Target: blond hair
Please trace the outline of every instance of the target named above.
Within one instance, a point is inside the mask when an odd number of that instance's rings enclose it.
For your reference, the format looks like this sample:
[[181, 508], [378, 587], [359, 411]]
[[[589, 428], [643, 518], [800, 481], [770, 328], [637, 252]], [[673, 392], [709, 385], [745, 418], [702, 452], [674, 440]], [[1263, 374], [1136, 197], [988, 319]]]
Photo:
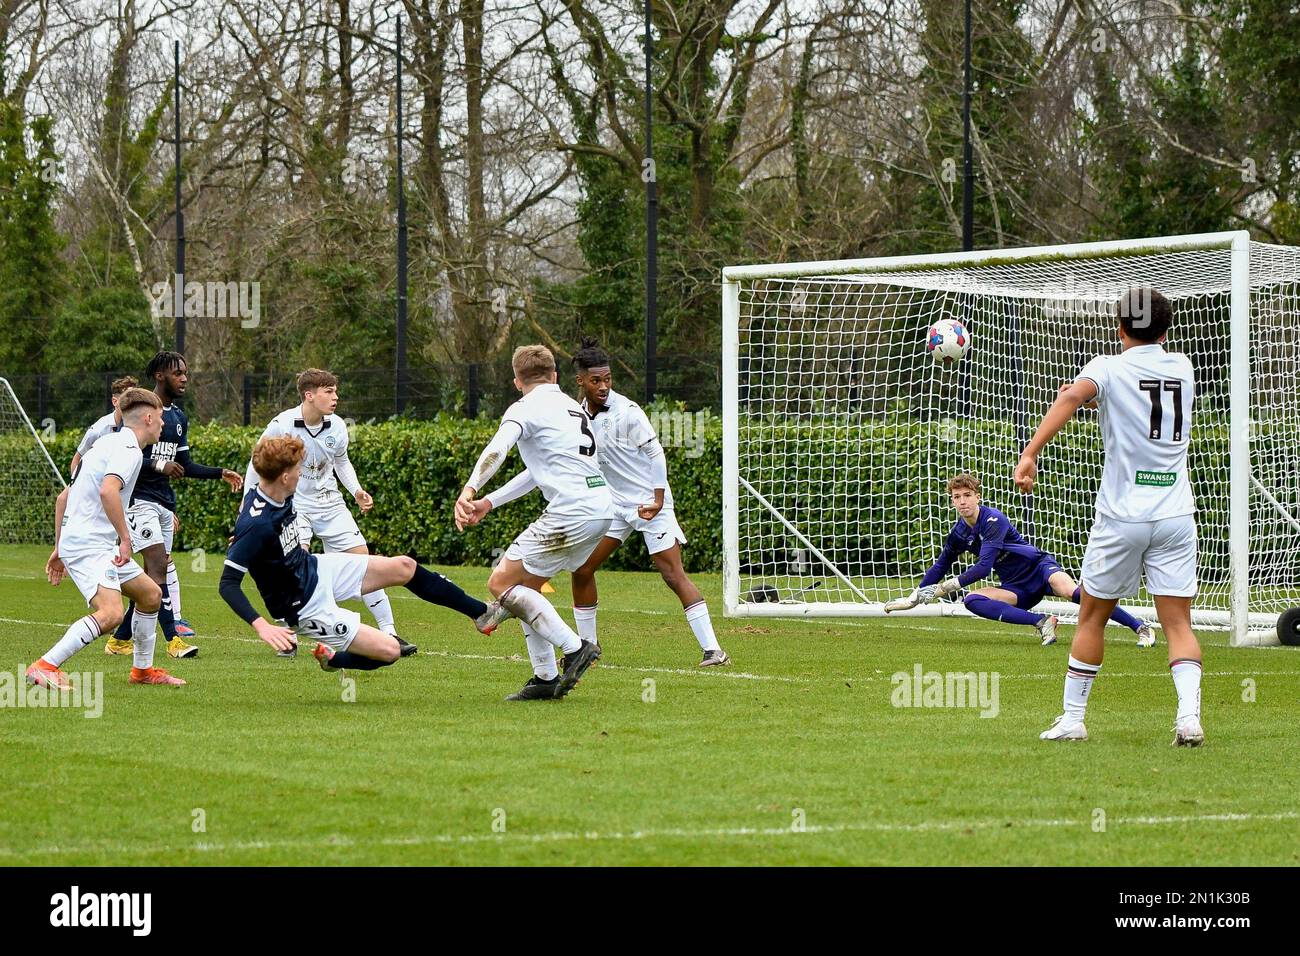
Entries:
[[160, 412], [163, 408], [160, 398], [152, 391], [136, 387], [126, 389], [118, 399], [118, 410], [123, 418], [135, 410], [146, 406]]
[[516, 377], [522, 385], [526, 385], [549, 381], [557, 369], [554, 357], [550, 350], [542, 345], [519, 346], [514, 352], [512, 358], [512, 368]]

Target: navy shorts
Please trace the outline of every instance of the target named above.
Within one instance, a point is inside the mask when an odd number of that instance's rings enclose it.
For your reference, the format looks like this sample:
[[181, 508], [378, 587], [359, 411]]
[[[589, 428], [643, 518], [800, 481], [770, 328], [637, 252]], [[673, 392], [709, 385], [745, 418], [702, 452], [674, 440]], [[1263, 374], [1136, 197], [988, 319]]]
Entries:
[[1042, 560], [1028, 572], [1019, 576], [1015, 579], [1001, 582], [999, 587], [1016, 594], [1016, 607], [1030, 611], [1046, 597], [1052, 594], [1049, 581], [1051, 576], [1064, 570], [1051, 558]]

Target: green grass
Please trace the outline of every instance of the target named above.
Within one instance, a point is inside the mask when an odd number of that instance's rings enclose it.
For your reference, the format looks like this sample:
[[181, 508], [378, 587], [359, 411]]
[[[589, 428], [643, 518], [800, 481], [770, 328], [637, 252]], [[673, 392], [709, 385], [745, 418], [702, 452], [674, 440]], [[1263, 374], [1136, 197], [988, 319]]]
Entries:
[[[1173, 864], [1294, 864], [1300, 861], [1300, 817], [1293, 808], [1300, 767], [1294, 719], [1300, 657], [1294, 649], [1228, 649], [1221, 635], [1206, 635], [1205, 748], [1192, 752], [1169, 747], [1174, 699], [1163, 649], [1139, 652], [1126, 632], [1114, 631], [1088, 716], [1091, 742], [1045, 745], [1036, 736], [1058, 712], [1068, 640], [1044, 649], [1025, 630], [967, 621], [726, 620], [720, 616], [718, 578], [696, 577], [715, 609], [715, 625], [736, 666], [700, 673], [696, 647], [673, 596], [652, 574], [602, 574], [600, 628], [606, 657], [562, 703], [504, 703], [529, 674], [517, 623], [484, 639], [460, 617], [394, 590], [398, 624], [423, 652], [386, 670], [356, 675], [355, 702], [345, 702], [338, 676], [321, 673], [309, 656], [279, 660], [219, 601], [219, 560], [210, 558], [204, 574], [182, 563], [184, 612], [199, 631], [200, 658], [165, 665], [191, 682], [179, 689], [128, 686], [128, 659], [104, 657], [100, 641], [72, 659], [66, 668], [105, 671], [103, 716], [93, 720], [72, 709], [0, 709], [0, 864]], [[0, 671], [13, 672], [43, 652], [83, 609], [71, 582], [52, 589], [41, 578], [45, 549], [11, 547], [0, 561]], [[891, 706], [891, 675], [919, 664], [926, 670], [998, 672], [1000, 713], [985, 720], [973, 709], [904, 709]], [[456, 568], [446, 572], [469, 590], [483, 593], [486, 568]], [[567, 579], [561, 579], [555, 603], [568, 615]], [[1255, 702], [1242, 701], [1247, 677], [1255, 681]], [[195, 811], [202, 811], [207, 831], [194, 833]], [[1104, 833], [1093, 830], [1097, 811], [1107, 815]]]

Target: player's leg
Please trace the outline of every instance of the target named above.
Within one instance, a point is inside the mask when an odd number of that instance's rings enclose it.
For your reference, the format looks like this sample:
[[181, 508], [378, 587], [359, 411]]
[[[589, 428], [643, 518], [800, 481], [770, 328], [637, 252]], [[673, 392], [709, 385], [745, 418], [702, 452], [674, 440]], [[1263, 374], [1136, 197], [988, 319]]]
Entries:
[[[1132, 630], [1138, 636], [1137, 647], [1149, 647], [1155, 644], [1154, 628], [1117, 605], [1111, 616], [1110, 620]], [[1053, 594], [1067, 599], [1076, 604], [1080, 604], [1081, 588], [1067, 572], [1057, 570], [1049, 579], [1049, 585]]]
[[60, 668], [74, 654], [103, 634], [112, 633], [123, 618], [121, 591], [116, 568], [111, 564], [112, 553], [76, 556], [64, 555], [63, 560], [68, 574], [86, 599], [90, 612], [73, 623], [56, 643], [26, 670], [27, 682], [66, 690], [71, 684]]
[[[707, 605], [702, 594], [686, 573], [683, 565], [680, 542], [673, 538], [667, 538], [672, 542], [669, 546], [650, 551], [651, 558], [664, 581], [680, 600], [687, 622], [703, 652], [703, 657], [700, 666], [714, 666], [730, 664], [730, 658], [720, 646], [714, 633]], [[648, 548], [653, 549], [664, 539], [653, 538], [648, 530], [645, 535]]]
[[1142, 524], [1117, 522], [1098, 516], [1091, 530], [1084, 558], [1079, 618], [1068, 662], [1063, 695], [1063, 713], [1040, 738], [1046, 740], [1066, 740], [1087, 739], [1084, 717], [1091, 687], [1100, 670], [1104, 654], [1104, 628], [1120, 597], [1137, 593], [1141, 580], [1142, 555], [1145, 551], [1147, 531]]
[[1155, 522], [1151, 545], [1144, 558], [1144, 567], [1159, 619], [1169, 645], [1170, 668], [1178, 699], [1173, 745], [1199, 747], [1205, 740], [1200, 718], [1202, 659], [1201, 648], [1191, 626], [1191, 605], [1197, 590], [1197, 538], [1194, 518], [1189, 515]]
[[133, 654], [133, 665], [129, 679], [131, 684], [165, 685], [174, 686], [185, 685], [185, 681], [169, 674], [153, 664], [157, 628], [165, 595], [163, 588], [146, 573], [138, 573], [133, 577], [122, 581], [122, 593], [132, 601], [134, 608], [132, 624]]
[[624, 539], [614, 535], [606, 535], [597, 545], [582, 567], [572, 572], [571, 577], [574, 616], [577, 633], [582, 639], [598, 643], [596, 621], [598, 606], [598, 596], [595, 573], [620, 545]]
[[974, 614], [989, 620], [1034, 627], [1038, 632], [1041, 644], [1045, 646], [1055, 643], [1056, 637], [1055, 631], [1057, 620], [1055, 616], [1033, 612], [1030, 608], [1038, 602], [1032, 599], [1028, 593], [1015, 589], [988, 586], [970, 593], [963, 598], [963, 605]]
[[368, 625], [360, 624], [358, 617], [355, 633], [344, 649], [335, 649], [332, 643], [320, 640], [312, 651], [323, 670], [372, 670], [391, 665], [402, 656], [397, 638]]
[[[310, 524], [316, 536], [320, 538], [326, 553], [343, 553], [369, 555], [369, 548], [353, 514], [340, 502], [336, 507], [324, 512], [310, 516]], [[385, 591], [381, 588], [363, 593], [362, 599], [374, 617], [377, 629], [396, 636], [396, 630], [392, 605]]]
[[[381, 588], [374, 591], [363, 593], [362, 599], [374, 618], [378, 629], [395, 636], [396, 632], [395, 622], [391, 602], [384, 590]], [[370, 554], [367, 543], [363, 542], [354, 547], [347, 549], [345, 553], [366, 555]]]
[[427, 569], [408, 556], [390, 557], [371, 555], [367, 558], [365, 574], [360, 586], [363, 597], [385, 587], [402, 586], [425, 601], [457, 611], [472, 619], [482, 633], [490, 633], [509, 615], [495, 602], [490, 605], [470, 595], [441, 574]]
[[169, 554], [166, 572], [166, 591], [169, 598], [176, 629], [178, 636], [184, 640], [188, 640], [195, 637], [195, 632], [191, 624], [183, 616], [181, 605], [181, 594], [179, 577], [173, 555]]

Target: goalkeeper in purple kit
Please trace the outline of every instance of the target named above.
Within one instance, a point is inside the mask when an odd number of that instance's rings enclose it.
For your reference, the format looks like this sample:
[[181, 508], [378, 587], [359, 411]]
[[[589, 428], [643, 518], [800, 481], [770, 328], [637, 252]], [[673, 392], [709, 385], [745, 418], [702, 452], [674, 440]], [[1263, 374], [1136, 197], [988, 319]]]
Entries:
[[[950, 478], [947, 488], [959, 518], [947, 537], [941, 555], [911, 594], [885, 604], [885, 612], [907, 610], [967, 588], [995, 572], [1000, 586], [987, 586], [971, 592], [962, 599], [965, 607], [977, 616], [992, 620], [1035, 627], [1044, 646], [1055, 643], [1058, 617], [1031, 610], [1050, 594], [1079, 603], [1081, 590], [1072, 577], [1060, 567], [1055, 558], [1030, 544], [1001, 511], [981, 504], [979, 479], [966, 473]], [[1117, 606], [1110, 619], [1136, 632], [1139, 647], [1153, 647], [1155, 639], [1153, 628]], [[966, 551], [976, 555], [976, 563], [957, 576], [948, 574], [957, 558]]]

